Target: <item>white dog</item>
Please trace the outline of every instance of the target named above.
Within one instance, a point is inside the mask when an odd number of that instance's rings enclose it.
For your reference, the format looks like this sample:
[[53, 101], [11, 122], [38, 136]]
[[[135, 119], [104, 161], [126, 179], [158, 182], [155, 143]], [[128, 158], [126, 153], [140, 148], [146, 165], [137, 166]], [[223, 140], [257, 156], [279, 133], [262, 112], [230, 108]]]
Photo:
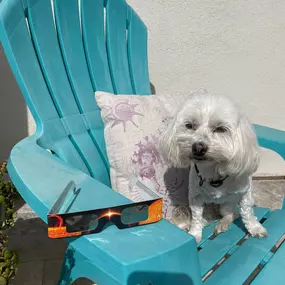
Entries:
[[267, 232], [254, 215], [253, 209], [252, 184], [252, 175], [257, 169], [259, 162], [259, 149], [255, 133], [251, 124], [245, 115], [228, 98], [213, 96], [209, 94], [194, 94], [185, 102], [165, 131], [160, 142], [160, 146], [163, 156], [172, 166], [180, 168], [190, 167], [189, 188], [189, 204], [192, 214], [192, 220], [189, 233], [193, 235], [199, 244], [202, 236], [203, 222], [202, 216], [205, 203], [212, 203], [219, 204], [222, 217], [215, 227], [215, 234], [225, 232], [233, 221], [237, 218], [239, 212], [246, 228], [253, 237], [267, 237]]

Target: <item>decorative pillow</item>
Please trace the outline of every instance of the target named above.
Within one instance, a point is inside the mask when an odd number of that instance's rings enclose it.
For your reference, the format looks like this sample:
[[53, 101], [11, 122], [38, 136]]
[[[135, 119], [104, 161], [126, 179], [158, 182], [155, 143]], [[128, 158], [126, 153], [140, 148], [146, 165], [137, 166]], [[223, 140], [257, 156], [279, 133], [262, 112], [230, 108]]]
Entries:
[[173, 210], [178, 206], [188, 206], [188, 180], [189, 170], [169, 168], [160, 155], [158, 147], [158, 141], [161, 134], [174, 114], [176, 110], [184, 101], [186, 96], [180, 96], [179, 100], [173, 96], [169, 95], [157, 96], [118, 95], [97, 91], [95, 94], [97, 102], [101, 110], [101, 114], [105, 127], [104, 131], [108, 158], [110, 165], [110, 172], [112, 188], [131, 200], [136, 202], [148, 199], [145, 195], [135, 183], [138, 180], [164, 197], [164, 217], [169, 218], [172, 214]]

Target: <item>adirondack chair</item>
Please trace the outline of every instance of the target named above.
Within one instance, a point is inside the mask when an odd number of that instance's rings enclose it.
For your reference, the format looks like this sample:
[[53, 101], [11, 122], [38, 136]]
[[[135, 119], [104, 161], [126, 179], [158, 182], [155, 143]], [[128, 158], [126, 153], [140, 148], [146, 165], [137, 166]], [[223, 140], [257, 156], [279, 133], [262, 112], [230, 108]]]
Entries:
[[[103, 124], [100, 117], [100, 111], [94, 99], [94, 90], [100, 90], [117, 93], [138, 94], [151, 94], [148, 72], [147, 55], [147, 29], [133, 10], [122, 0], [81, 0], [78, 6], [78, 0], [54, 0], [52, 6], [49, 0], [3, 0], [0, 6], [0, 29], [1, 41], [10, 65], [27, 103], [37, 124], [37, 130], [34, 135], [23, 140], [14, 147], [9, 158], [8, 169], [11, 179], [24, 199], [43, 220], [47, 223], [47, 213], [66, 185], [73, 179], [81, 192], [69, 211], [77, 211], [126, 204], [130, 201], [111, 189], [109, 177], [109, 167], [104, 143]], [[241, 284], [253, 276], [252, 272], [260, 265], [264, 268], [254, 280], [252, 284], [284, 284], [284, 265], [285, 244], [281, 245], [275, 253], [272, 249], [285, 232], [285, 211], [279, 210], [272, 213], [267, 209], [256, 209], [256, 214], [268, 229], [269, 237], [265, 239], [245, 238], [246, 232], [238, 220], [227, 232], [214, 238], [212, 234], [214, 225], [208, 226], [203, 233], [203, 240], [197, 248], [194, 238], [163, 219], [158, 223], [141, 227], [122, 230], [112, 226], [98, 234], [66, 239], [69, 244], [66, 252], [59, 284], [70, 284], [78, 278], [85, 277], [100, 285], [135, 284], [173, 285], [200, 284], [206, 278], [205, 284]], [[256, 126], [261, 145], [276, 151], [285, 159], [285, 132], [261, 126]], [[210, 272], [218, 267], [216, 271], [206, 279]]]

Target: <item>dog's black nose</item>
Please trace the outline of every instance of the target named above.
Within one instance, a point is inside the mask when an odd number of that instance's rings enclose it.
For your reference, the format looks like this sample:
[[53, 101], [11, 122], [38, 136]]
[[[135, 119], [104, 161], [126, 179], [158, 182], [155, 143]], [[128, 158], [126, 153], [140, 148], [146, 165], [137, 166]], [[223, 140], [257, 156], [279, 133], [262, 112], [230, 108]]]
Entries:
[[199, 156], [200, 157], [204, 156], [208, 149], [208, 147], [205, 143], [201, 142], [197, 142], [192, 145], [192, 151], [195, 156]]

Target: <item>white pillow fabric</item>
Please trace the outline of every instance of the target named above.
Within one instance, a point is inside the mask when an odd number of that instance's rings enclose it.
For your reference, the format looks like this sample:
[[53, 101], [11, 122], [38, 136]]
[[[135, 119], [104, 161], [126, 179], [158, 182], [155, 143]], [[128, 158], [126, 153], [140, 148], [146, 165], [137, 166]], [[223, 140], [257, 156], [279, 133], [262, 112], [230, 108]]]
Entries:
[[164, 130], [175, 111], [185, 100], [187, 95], [181, 95], [179, 98], [169, 95], [158, 96], [118, 95], [97, 91], [95, 94], [96, 100], [101, 110], [101, 115], [104, 122], [104, 131], [108, 158], [110, 165], [110, 172], [112, 188], [131, 200], [137, 202], [147, 199], [141, 189], [135, 185], [134, 181], [138, 180], [164, 197], [164, 217], [169, 219], [174, 208], [178, 206], [188, 206], [188, 181], [189, 169], [177, 169], [169, 168], [163, 160], [159, 152], [158, 145], [158, 141], [162, 131]]
[[[104, 122], [104, 131], [108, 158], [110, 165], [110, 172], [112, 188], [128, 198], [136, 202], [149, 199], [141, 189], [134, 184], [138, 180], [164, 197], [164, 217], [171, 220], [174, 209], [182, 209], [178, 206], [188, 207], [188, 181], [189, 169], [175, 169], [168, 166], [163, 160], [159, 152], [158, 145], [158, 140], [162, 131], [165, 129], [169, 121], [180, 106], [186, 100], [188, 95], [173, 96], [164, 94], [160, 96], [154, 95], [150, 96], [128, 95], [116, 95], [109, 93], [98, 91], [95, 94], [96, 100], [101, 110], [101, 115]], [[272, 151], [262, 148], [260, 167], [253, 177], [280, 176], [285, 176], [285, 162], [279, 155]], [[202, 89], [198, 91], [202, 95], [205, 91]]]

